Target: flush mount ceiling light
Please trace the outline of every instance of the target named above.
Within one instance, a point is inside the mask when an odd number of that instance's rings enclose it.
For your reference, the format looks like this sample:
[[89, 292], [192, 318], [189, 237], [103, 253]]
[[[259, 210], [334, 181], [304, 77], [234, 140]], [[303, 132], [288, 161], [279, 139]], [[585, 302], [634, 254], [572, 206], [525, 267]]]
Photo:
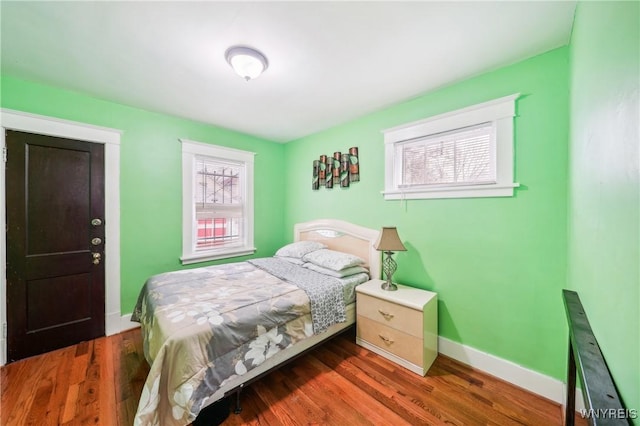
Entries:
[[226, 50], [225, 57], [227, 61], [238, 75], [239, 75], [247, 81], [254, 79], [261, 75], [268, 67], [268, 62], [266, 57], [260, 52], [252, 48], [244, 46], [233, 46]]

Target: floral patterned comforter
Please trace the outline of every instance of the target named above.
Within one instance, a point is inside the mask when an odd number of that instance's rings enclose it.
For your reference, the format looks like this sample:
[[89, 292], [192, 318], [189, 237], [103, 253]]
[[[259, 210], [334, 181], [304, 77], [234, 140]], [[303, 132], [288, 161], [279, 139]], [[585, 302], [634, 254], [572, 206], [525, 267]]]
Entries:
[[248, 262], [235, 263], [166, 273], [151, 277], [145, 284], [131, 319], [142, 324], [145, 356], [151, 367], [140, 400], [135, 420], [135, 425], [186, 425], [192, 422], [203, 407], [202, 403], [229, 379], [245, 373], [281, 350], [314, 334], [309, 299], [306, 293], [296, 285], [285, 281]]

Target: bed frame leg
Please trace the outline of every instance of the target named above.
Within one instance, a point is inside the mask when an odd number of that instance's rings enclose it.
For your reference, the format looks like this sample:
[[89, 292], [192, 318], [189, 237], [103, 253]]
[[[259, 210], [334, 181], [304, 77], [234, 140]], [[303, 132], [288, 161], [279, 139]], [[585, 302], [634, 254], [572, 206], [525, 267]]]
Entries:
[[240, 394], [242, 390], [243, 386], [241, 384], [236, 393], [236, 405], [234, 411], [235, 414], [237, 414], [241, 413], [242, 409], [240, 402]]

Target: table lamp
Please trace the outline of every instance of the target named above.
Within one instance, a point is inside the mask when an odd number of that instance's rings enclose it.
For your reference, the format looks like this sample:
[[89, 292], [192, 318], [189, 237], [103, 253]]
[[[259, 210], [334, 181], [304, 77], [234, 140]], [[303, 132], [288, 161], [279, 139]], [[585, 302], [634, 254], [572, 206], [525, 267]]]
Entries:
[[405, 247], [400, 240], [396, 227], [383, 227], [378, 239], [374, 246], [376, 250], [383, 252], [386, 256], [383, 260], [382, 268], [384, 273], [386, 276], [386, 281], [381, 286], [382, 290], [393, 291], [397, 290], [397, 286], [392, 281], [392, 277], [397, 268], [397, 264], [392, 257], [395, 251], [406, 251]]

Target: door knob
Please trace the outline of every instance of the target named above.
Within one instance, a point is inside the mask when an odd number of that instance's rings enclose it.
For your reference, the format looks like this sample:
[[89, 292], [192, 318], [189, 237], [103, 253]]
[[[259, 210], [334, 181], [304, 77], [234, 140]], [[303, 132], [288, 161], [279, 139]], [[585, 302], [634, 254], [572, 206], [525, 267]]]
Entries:
[[102, 220], [98, 218], [95, 218], [91, 220], [91, 225], [95, 227], [102, 225]]
[[92, 261], [94, 265], [98, 265], [100, 263], [101, 259], [101, 254], [97, 252], [92, 252], [92, 255], [93, 261]]

